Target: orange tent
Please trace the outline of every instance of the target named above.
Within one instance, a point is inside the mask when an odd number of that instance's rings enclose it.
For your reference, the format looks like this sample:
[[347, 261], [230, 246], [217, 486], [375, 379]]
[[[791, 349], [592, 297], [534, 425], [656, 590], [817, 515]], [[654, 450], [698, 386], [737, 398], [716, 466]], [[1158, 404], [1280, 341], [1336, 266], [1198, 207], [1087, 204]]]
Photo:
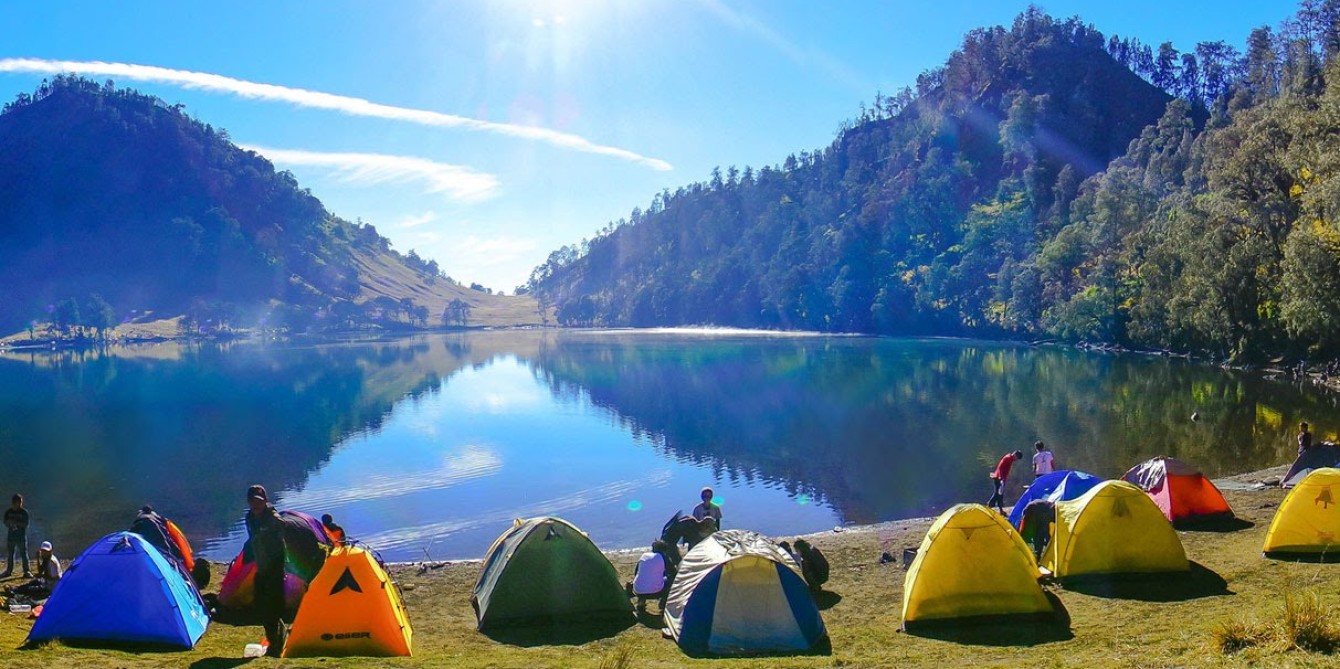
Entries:
[[1131, 469], [1121, 478], [1142, 488], [1153, 500], [1168, 520], [1176, 524], [1218, 517], [1232, 517], [1232, 511], [1220, 492], [1199, 470], [1189, 464], [1171, 457], [1161, 456], [1142, 462]]

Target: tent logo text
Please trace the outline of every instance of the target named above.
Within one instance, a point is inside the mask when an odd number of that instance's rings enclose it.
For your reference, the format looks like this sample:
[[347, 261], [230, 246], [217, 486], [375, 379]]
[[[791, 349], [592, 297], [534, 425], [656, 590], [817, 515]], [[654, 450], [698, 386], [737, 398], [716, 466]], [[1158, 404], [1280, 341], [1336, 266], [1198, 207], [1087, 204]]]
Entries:
[[323, 641], [328, 641], [354, 639], [371, 639], [371, 633], [366, 631], [361, 632], [331, 633], [324, 633], [320, 636]]

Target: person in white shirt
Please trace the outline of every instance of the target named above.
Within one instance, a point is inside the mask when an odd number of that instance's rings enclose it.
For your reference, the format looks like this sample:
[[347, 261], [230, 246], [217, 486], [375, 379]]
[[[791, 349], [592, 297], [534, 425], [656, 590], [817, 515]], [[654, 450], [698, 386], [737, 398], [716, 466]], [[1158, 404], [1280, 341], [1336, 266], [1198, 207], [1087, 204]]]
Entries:
[[1033, 467], [1035, 478], [1051, 473], [1055, 470], [1053, 453], [1047, 449], [1042, 441], [1037, 441], [1035, 444], [1036, 453], [1033, 457]]
[[652, 543], [651, 550], [642, 554], [639, 559], [631, 586], [631, 593], [637, 597], [637, 609], [644, 612], [647, 599], [658, 598], [663, 612], [670, 585], [677, 570], [677, 562], [669, 552], [671, 547], [663, 541], [657, 540]]

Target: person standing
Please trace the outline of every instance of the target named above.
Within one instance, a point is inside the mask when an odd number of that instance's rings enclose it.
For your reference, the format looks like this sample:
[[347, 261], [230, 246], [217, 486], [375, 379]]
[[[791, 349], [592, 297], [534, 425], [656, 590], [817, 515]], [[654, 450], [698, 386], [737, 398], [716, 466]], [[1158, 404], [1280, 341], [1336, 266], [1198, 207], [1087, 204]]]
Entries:
[[269, 503], [267, 491], [263, 486], [256, 484], [249, 487], [247, 493], [248, 510], [245, 519], [249, 542], [256, 565], [254, 585], [254, 608], [264, 628], [268, 642], [267, 655], [278, 658], [282, 652], [285, 632], [282, 617], [285, 604], [284, 593], [284, 571], [285, 549], [283, 535], [283, 522], [274, 506]]
[[1300, 421], [1299, 432], [1297, 436], [1298, 446], [1298, 454], [1302, 455], [1312, 448], [1312, 434], [1309, 429], [1309, 423]]
[[5, 511], [3, 518], [7, 531], [7, 566], [0, 578], [6, 578], [13, 574], [14, 563], [16, 555], [21, 559], [23, 575], [28, 578], [33, 577], [29, 566], [27, 550], [27, 531], [30, 517], [28, 511], [23, 504], [23, 498], [21, 494], [15, 493], [12, 498], [10, 508]]
[[988, 507], [995, 506], [1002, 515], [1004, 514], [1003, 501], [1004, 501], [1003, 488], [1015, 462], [1023, 458], [1023, 451], [1014, 451], [1003, 456], [989, 475], [993, 481], [994, 491], [987, 504]]
[[1044, 442], [1039, 440], [1034, 444], [1036, 452], [1033, 458], [1033, 471], [1035, 478], [1037, 478], [1055, 471], [1053, 453], [1045, 446]]

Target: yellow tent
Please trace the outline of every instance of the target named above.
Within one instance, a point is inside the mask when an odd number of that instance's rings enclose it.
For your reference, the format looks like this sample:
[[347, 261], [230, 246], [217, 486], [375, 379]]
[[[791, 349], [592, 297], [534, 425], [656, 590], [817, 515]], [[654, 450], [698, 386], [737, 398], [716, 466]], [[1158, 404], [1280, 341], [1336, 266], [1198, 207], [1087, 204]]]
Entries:
[[1340, 468], [1319, 468], [1314, 470], [1293, 488], [1278, 508], [1267, 534], [1263, 550], [1269, 556], [1286, 555], [1319, 557], [1340, 547]]
[[286, 640], [282, 657], [352, 656], [410, 656], [412, 631], [398, 588], [369, 551], [357, 546], [342, 546], [334, 549], [317, 575], [313, 578]]
[[1049, 614], [1054, 610], [1037, 581], [1039, 574], [1033, 554], [1003, 516], [979, 504], [959, 504], [944, 512], [929, 529], [906, 575], [902, 618], [904, 625], [924, 621], [985, 616]]
[[1052, 540], [1045, 553], [1044, 566], [1059, 578], [1098, 574], [1190, 571], [1184, 549], [1173, 527], [1157, 506], [1141, 488], [1124, 481], [1105, 481], [1075, 500], [1056, 503], [1056, 521]]

